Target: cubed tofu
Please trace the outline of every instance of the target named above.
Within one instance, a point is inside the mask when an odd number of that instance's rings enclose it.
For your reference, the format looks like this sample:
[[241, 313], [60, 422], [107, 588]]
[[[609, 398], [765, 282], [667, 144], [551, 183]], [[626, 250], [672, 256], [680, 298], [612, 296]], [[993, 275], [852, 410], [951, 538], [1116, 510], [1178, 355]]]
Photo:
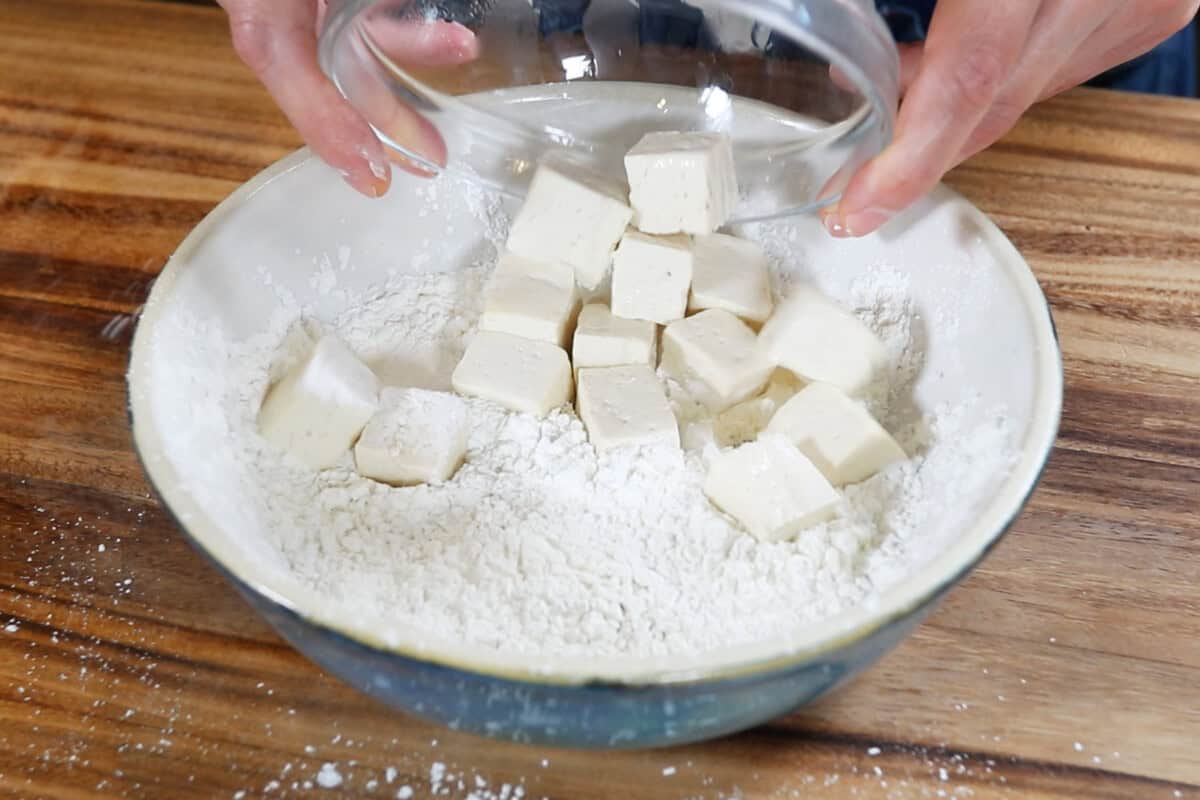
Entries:
[[829, 520], [836, 514], [840, 496], [815, 466], [792, 444], [782, 437], [765, 435], [754, 441], [721, 453], [710, 462], [703, 487], [704, 492], [713, 504], [732, 517], [753, 536], [767, 542], [790, 539], [804, 529]]
[[817, 382], [809, 384], [781, 407], [768, 424], [766, 431], [785, 437], [810, 459], [832, 484], [838, 486], [857, 483], [870, 477], [888, 465], [906, 459], [904, 450], [861, 404], [831, 384]]
[[497, 267], [485, 295], [483, 312], [479, 321], [480, 330], [500, 332], [548, 342], [563, 347], [569, 347], [576, 314], [579, 310], [580, 298], [572, 275], [566, 274], [567, 280], [551, 266], [530, 261], [514, 254], [505, 254]]
[[886, 355], [883, 344], [870, 328], [850, 311], [833, 300], [810, 288], [801, 288], [793, 293], [781, 304], [763, 327], [759, 338], [764, 355], [775, 364], [787, 369], [806, 381], [817, 381], [830, 383], [851, 394], [861, 393], [885, 365]]
[[443, 482], [451, 478], [463, 462], [468, 436], [468, 416], [465, 402], [455, 394], [421, 389], [388, 387], [382, 390], [379, 408], [366, 425], [354, 449], [357, 471], [365, 477], [396, 486]]
[[608, 306], [600, 303], [595, 303], [584, 306], [578, 317], [574, 337], [572, 359], [574, 368], [617, 366], [631, 364], [644, 364], [653, 368], [657, 363], [657, 326], [651, 321], [620, 318], [612, 314]]
[[649, 365], [638, 364], [619, 366], [582, 368], [578, 374], [577, 401], [578, 410], [593, 445], [599, 451], [621, 446], [640, 446], [663, 444], [680, 447], [678, 427], [662, 384]]
[[[742, 321], [731, 313], [720, 309], [711, 309], [669, 324], [663, 332], [661, 365], [667, 373], [680, 380], [697, 399], [712, 410], [721, 411], [759, 392], [766, 384], [774, 369], [758, 350], [755, 333]], [[694, 386], [697, 379], [702, 385]]]
[[723, 309], [753, 323], [764, 323], [771, 314], [773, 303], [766, 255], [756, 243], [732, 236], [716, 233], [695, 237], [693, 248], [694, 267], [689, 309], [695, 311], [713, 308]]
[[508, 249], [517, 254], [538, 261], [561, 263], [572, 267], [580, 286], [591, 289], [599, 285], [608, 274], [614, 249], [631, 220], [633, 212], [627, 203], [625, 194], [619, 187], [559, 159], [550, 159], [539, 165], [532, 180], [523, 205], [512, 224], [507, 243]]
[[650, 132], [646, 134], [626, 155], [624, 161], [630, 188], [630, 200], [634, 210], [634, 226], [644, 232], [658, 234], [686, 233], [699, 235], [714, 232], [730, 218], [739, 200], [731, 144], [727, 135], [714, 133]]
[[787, 370], [776, 369], [762, 392], [738, 403], [721, 412], [712, 424], [715, 440], [720, 446], [735, 446], [755, 439], [767, 426], [776, 413], [803, 385]]
[[327, 334], [318, 340], [308, 357], [292, 368], [267, 394], [258, 415], [259, 431], [267, 441], [315, 470], [334, 466], [351, 447], [377, 408], [380, 388], [378, 379], [337, 336]]
[[571, 267], [559, 261], [549, 261], [530, 258], [506, 250], [501, 253], [488, 283], [504, 279], [533, 276], [565, 288], [576, 285], [575, 273]]
[[571, 400], [573, 384], [571, 367], [565, 350], [550, 343], [492, 331], [478, 331], [470, 343], [450, 380], [454, 390], [463, 395], [487, 399], [512, 410], [542, 416]]
[[685, 316], [693, 268], [692, 244], [689, 238], [682, 236], [653, 236], [630, 230], [623, 237], [614, 255], [613, 268], [611, 310], [614, 315], [629, 319], [639, 319], [661, 324], [666, 324]]

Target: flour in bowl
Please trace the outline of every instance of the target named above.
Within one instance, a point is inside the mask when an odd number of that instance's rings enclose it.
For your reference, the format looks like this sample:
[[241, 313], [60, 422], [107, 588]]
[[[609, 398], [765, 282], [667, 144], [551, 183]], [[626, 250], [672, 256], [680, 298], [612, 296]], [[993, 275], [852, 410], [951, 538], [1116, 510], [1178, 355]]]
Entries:
[[[947, 517], [966, 522], [981, 485], [998, 482], [1013, 459], [1012, 432], [1002, 412], [982, 423], [959, 407], [915, 414], [907, 400], [923, 356], [911, 333], [914, 317], [903, 276], [882, 267], [856, 284], [848, 301], [885, 342], [890, 367], [868, 394], [871, 409], [913, 457], [845, 490], [838, 517], [785, 542], [758, 542], [713, 508], [702, 492], [707, 443], [685, 439], [685, 448], [616, 449], [597, 455], [576, 415], [560, 409], [541, 419], [467, 397], [469, 424], [467, 459], [453, 479], [443, 484], [393, 488], [356, 475], [350, 457], [322, 473], [302, 467], [267, 444], [257, 433], [256, 416], [264, 391], [288, 360], [289, 331], [302, 324], [335, 332], [387, 382], [443, 389], [475, 325], [490, 264], [486, 256], [472, 268], [443, 274], [395, 275], [370, 296], [349, 298], [342, 314], [323, 323], [303, 320], [294, 306], [277, 313], [266, 331], [244, 342], [230, 342], [192, 322], [210, 357], [184, 368], [179, 376], [204, 389], [189, 417], [224, 431], [219, 461], [223, 479], [239, 481], [254, 509], [211, 512], [245, 515], [238, 525], [262, 540], [252, 544], [324, 598], [327, 613], [346, 619], [386, 619], [448, 639], [508, 653], [602, 656], [683, 655], [776, 637], [871, 599], [875, 593], [946, 543]], [[717, 434], [737, 440], [736, 425]], [[211, 441], [197, 426], [195, 441]], [[221, 505], [214, 488], [209, 506]]]

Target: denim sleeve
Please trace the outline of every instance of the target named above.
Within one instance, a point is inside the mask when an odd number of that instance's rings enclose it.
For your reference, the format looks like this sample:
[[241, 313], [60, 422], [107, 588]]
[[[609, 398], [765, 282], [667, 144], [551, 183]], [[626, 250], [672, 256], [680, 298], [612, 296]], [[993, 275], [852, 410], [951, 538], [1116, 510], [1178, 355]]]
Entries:
[[[1197, 53], [1196, 30], [1197, 24], [1194, 19], [1188, 26], [1143, 56], [1121, 65], [1090, 81], [1090, 85], [1129, 91], [1188, 97], [1197, 96]], [[877, 0], [876, 5], [898, 42], [913, 42], [924, 40], [936, 0]]]
[[[1197, 24], [1194, 19], [1191, 24], [1145, 55], [1119, 66], [1092, 80], [1089, 84], [1122, 90], [1191, 97], [1197, 96]], [[639, 35], [642, 42], [706, 49], [714, 46], [713, 39], [707, 30], [702, 12], [682, 0], [643, 0], [639, 5]], [[924, 40], [937, 0], [876, 0], [876, 5], [898, 42], [914, 42]], [[590, 0], [530, 0], [539, 14], [541, 33], [546, 36], [556, 32], [579, 32]], [[771, 57], [803, 57], [803, 53], [792, 53], [785, 43], [773, 41], [774, 37], [768, 37], [765, 48]]]

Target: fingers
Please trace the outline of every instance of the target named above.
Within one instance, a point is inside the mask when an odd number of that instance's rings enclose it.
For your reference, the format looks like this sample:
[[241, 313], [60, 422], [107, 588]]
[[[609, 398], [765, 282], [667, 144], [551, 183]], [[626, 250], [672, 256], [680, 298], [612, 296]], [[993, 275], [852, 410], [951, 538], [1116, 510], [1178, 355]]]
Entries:
[[265, 0], [222, 0], [230, 18], [230, 25], [235, 50], [265, 85], [289, 120], [317, 155], [340, 172], [350, 186], [369, 196], [383, 195], [390, 184], [390, 170], [382, 147], [366, 122], [328, 81], [318, 67], [315, 45], [316, 5], [308, 0], [269, 2]]
[[382, 17], [370, 21], [367, 27], [369, 34], [382, 51], [398, 64], [406, 66], [453, 66], [468, 63], [478, 58], [480, 49], [479, 40], [472, 31], [459, 23], [436, 20], [420, 21]]
[[1117, 3], [1113, 13], [1096, 29], [1092, 38], [1077, 52], [1044, 93], [1044, 97], [1052, 96], [1082, 83], [1112, 68], [1144, 54], [1188, 24], [1195, 16], [1200, 5], [1200, 0], [1140, 0], [1136, 2]]
[[924, 43], [905, 43], [898, 45], [900, 60], [900, 92], [902, 96], [906, 94], [916, 78], [924, 53]]
[[1075, 3], [1057, 2], [1044, 3], [1036, 16], [1029, 39], [1018, 64], [988, 111], [956, 155], [953, 166], [958, 164], [992, 144], [1010, 130], [1029, 107], [1042, 98], [1049, 86], [1070, 61], [1080, 46], [1090, 39], [1120, 5], [1123, 0], [1087, 0]]
[[827, 229], [835, 236], [862, 235], [875, 230], [894, 214], [934, 187], [986, 115], [1019, 60], [1041, 3], [1037, 0], [1011, 0], [999, 4], [988, 0], [944, 0], [938, 5], [916, 75], [902, 103], [894, 142], [854, 176], [837, 205], [822, 212]]

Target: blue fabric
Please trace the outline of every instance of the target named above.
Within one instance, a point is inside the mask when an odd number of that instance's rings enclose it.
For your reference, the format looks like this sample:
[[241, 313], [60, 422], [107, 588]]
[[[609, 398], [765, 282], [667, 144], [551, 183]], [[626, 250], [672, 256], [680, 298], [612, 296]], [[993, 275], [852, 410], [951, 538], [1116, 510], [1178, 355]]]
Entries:
[[[1197, 75], [1196, 20], [1153, 50], [1090, 81], [1091, 85], [1121, 90], [1189, 97], [1197, 97]], [[936, 0], [876, 0], [876, 7], [887, 22], [898, 42], [917, 42], [925, 38]]]
[[[1191, 97], [1197, 96], [1197, 79], [1196, 20], [1147, 54], [1093, 79], [1089, 84], [1122, 90]], [[711, 49], [714, 45], [701, 11], [683, 0], [643, 0], [639, 5], [639, 33], [642, 41], [690, 48]], [[902, 42], [915, 42], [924, 40], [937, 0], [876, 0], [876, 7], [887, 22], [896, 40]], [[557, 32], [579, 33], [589, 0], [531, 0], [538, 13], [542, 36], [549, 36]], [[768, 57], [787, 58], [807, 58], [810, 54], [786, 41], [769, 35], [763, 49]]]

